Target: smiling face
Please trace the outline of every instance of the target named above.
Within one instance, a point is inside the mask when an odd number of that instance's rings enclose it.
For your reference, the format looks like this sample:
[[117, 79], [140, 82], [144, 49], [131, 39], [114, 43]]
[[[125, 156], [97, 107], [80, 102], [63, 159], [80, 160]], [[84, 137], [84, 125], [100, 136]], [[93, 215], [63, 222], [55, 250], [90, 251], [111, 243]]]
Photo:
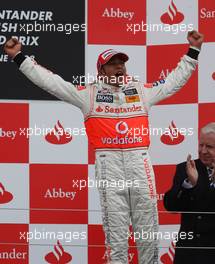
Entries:
[[215, 163], [215, 133], [211, 132], [207, 133], [202, 133], [200, 134], [199, 147], [199, 157], [202, 162], [207, 166], [211, 166], [214, 161]]
[[103, 79], [105, 83], [118, 87], [122, 85], [123, 84], [126, 77], [126, 71], [125, 62], [119, 57], [121, 56], [115, 55], [117, 56], [113, 56], [105, 65], [103, 65], [99, 73], [101, 77], [105, 77]]

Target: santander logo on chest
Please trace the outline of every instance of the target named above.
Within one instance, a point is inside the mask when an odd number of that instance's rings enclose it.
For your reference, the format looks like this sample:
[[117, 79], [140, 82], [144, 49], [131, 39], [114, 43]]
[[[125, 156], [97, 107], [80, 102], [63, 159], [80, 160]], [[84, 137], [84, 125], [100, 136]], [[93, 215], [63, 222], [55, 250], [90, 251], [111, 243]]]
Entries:
[[120, 114], [128, 113], [141, 112], [142, 110], [142, 106], [138, 106], [134, 105], [127, 107], [113, 107], [106, 105], [107, 106], [98, 105], [100, 106], [96, 107], [95, 112], [98, 113], [114, 113], [118, 114], [122, 113]]

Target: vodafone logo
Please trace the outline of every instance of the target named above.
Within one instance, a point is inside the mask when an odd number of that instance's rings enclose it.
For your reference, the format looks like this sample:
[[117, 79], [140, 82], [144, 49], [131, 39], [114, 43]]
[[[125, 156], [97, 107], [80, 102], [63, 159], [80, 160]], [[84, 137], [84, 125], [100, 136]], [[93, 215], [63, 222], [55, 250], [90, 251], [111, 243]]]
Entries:
[[171, 0], [171, 2], [168, 8], [168, 11], [161, 16], [160, 20], [165, 24], [174, 25], [172, 24], [177, 24], [181, 23], [184, 19], [184, 15], [180, 12], [178, 11], [176, 6], [173, 1], [174, 0]]
[[215, 72], [213, 72], [212, 77], [213, 80], [215, 80]]
[[126, 134], [127, 133], [129, 128], [128, 127], [127, 123], [123, 121], [121, 121], [117, 123], [115, 127], [116, 131], [120, 134]]
[[102, 17], [115, 18], [122, 18], [126, 19], [130, 21], [134, 16], [134, 12], [122, 11], [118, 8], [114, 9], [115, 8], [109, 8], [111, 9], [106, 8], [103, 13], [102, 16]]
[[64, 251], [64, 249], [60, 243], [61, 242], [57, 241], [57, 245], [54, 246], [54, 251], [47, 254], [45, 257], [46, 262], [52, 264], [65, 264], [70, 263], [71, 259], [72, 261], [72, 256], [68, 253]]

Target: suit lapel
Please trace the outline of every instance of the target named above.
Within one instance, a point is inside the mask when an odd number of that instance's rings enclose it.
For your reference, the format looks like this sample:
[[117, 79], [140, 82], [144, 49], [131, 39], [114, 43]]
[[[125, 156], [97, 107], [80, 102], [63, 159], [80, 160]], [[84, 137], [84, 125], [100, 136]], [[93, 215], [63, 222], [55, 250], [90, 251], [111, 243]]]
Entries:
[[205, 185], [204, 186], [206, 185], [207, 186], [209, 185], [209, 181], [207, 167], [202, 163], [200, 159], [197, 159], [195, 163], [196, 163], [196, 167], [198, 171], [200, 179], [198, 179], [202, 182], [200, 183]]

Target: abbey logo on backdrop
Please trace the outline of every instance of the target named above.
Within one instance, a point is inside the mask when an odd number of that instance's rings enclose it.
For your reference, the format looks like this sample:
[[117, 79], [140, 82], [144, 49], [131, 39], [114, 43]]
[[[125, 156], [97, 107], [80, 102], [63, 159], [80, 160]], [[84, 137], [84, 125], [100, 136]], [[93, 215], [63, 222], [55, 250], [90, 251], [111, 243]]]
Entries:
[[[39, 88], [37, 88], [20, 73], [18, 72], [17, 68], [8, 56], [3, 50], [3, 46], [9, 38], [14, 37], [18, 39], [22, 44], [22, 49], [24, 54], [36, 59], [38, 63], [43, 65], [61, 76], [68, 81], [73, 81], [72, 76], [80, 76], [84, 75], [84, 40], [86, 28], [85, 19], [85, 1], [83, 0], [77, 2], [74, 9], [64, 7], [62, 11], [60, 2], [55, 3], [46, 1], [41, 5], [39, 10], [33, 3], [29, 6], [29, 1], [25, 0], [18, 10], [13, 3], [1, 5], [0, 14], [0, 60], [1, 82], [0, 99], [33, 99], [44, 100], [57, 99]], [[66, 57], [73, 58], [79, 53], [78, 59], [64, 61]]]

